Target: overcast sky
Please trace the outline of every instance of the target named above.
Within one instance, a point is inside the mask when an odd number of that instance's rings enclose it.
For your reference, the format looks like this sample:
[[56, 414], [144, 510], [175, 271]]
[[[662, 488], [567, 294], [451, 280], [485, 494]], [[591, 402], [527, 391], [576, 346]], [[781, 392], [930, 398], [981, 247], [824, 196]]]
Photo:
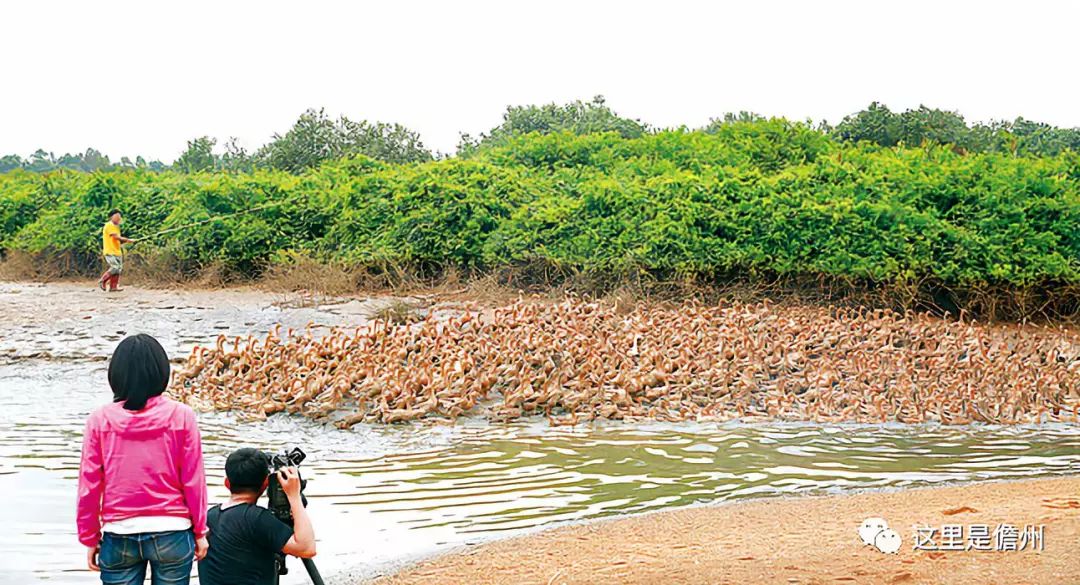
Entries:
[[925, 105], [961, 111], [969, 121], [1024, 117], [1063, 126], [1080, 126], [1080, 40], [1080, 2], [853, 1], [633, 2], [568, 1], [438, 2], [246, 2], [234, 1], [70, 2], [6, 1], [0, 11], [0, 49], [4, 56], [0, 94], [0, 154], [28, 155], [40, 146], [58, 154], [94, 146], [114, 159], [139, 154], [172, 162], [191, 137], [237, 137], [251, 149], [287, 128], [306, 107], [324, 107], [335, 116], [401, 123], [421, 133], [426, 146], [450, 153], [462, 132], [478, 134], [498, 124], [507, 105], [562, 102], [603, 94], [616, 112], [661, 126], [698, 126], [728, 111], [749, 110], [764, 114], [834, 122], [878, 99], [896, 110]]

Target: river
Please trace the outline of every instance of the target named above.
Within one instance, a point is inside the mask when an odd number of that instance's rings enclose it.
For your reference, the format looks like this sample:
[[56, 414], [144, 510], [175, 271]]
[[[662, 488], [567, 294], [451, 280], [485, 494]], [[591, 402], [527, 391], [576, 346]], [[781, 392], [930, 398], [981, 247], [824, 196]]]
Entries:
[[[329, 582], [374, 576], [421, 556], [563, 523], [746, 498], [835, 493], [867, 489], [892, 489], [963, 482], [1080, 474], [1080, 426], [1046, 425], [1028, 427], [681, 423], [677, 424], [612, 424], [550, 429], [545, 421], [495, 425], [479, 420], [463, 420], [454, 425], [357, 426], [347, 432], [294, 417], [276, 416], [262, 423], [240, 423], [228, 414], [200, 415], [212, 501], [225, 498], [222, 474], [224, 456], [241, 445], [277, 449], [299, 445], [309, 454], [303, 468], [320, 551], [316, 560]], [[122, 336], [141, 331], [158, 336], [172, 356], [183, 356], [194, 343], [211, 341], [219, 332], [233, 335], [262, 334], [277, 321], [298, 329], [309, 321], [346, 326], [362, 323], [373, 302], [350, 301], [315, 308], [254, 291], [129, 291], [107, 299], [82, 286], [0, 284], [0, 489], [6, 498], [0, 510], [1, 583], [94, 583], [97, 577], [85, 569], [85, 553], [75, 537], [74, 507], [82, 427], [88, 413], [110, 399], [104, 360]], [[286, 583], [307, 583], [301, 564], [293, 559]]]

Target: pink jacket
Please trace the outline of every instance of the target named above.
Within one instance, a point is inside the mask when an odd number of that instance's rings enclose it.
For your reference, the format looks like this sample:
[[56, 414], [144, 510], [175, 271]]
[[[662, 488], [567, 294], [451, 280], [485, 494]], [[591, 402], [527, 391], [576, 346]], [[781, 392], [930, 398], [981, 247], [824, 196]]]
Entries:
[[187, 406], [159, 395], [148, 400], [145, 408], [139, 411], [125, 410], [122, 403], [113, 403], [99, 408], [88, 419], [85, 430], [79, 481], [77, 513], [79, 540], [88, 547], [97, 546], [102, 524], [139, 516], [176, 516], [190, 518], [196, 536], [206, 535], [207, 495], [200, 436], [194, 412]]

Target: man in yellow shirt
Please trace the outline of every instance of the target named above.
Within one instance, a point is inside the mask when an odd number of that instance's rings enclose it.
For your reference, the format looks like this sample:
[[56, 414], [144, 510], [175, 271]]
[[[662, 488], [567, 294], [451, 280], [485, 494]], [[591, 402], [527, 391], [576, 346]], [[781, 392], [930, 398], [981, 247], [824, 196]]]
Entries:
[[119, 281], [123, 266], [123, 257], [122, 244], [131, 242], [134, 240], [122, 237], [119, 226], [122, 220], [120, 211], [115, 209], [109, 212], [108, 219], [102, 230], [103, 246], [103, 253], [108, 267], [99, 280], [99, 287], [104, 291], [107, 285], [109, 291], [118, 291]]

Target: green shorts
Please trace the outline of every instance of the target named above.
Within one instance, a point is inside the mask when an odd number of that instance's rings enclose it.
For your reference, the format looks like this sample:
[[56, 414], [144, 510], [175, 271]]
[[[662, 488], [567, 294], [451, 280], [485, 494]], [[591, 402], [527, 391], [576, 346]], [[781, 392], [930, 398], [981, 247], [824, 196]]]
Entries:
[[118, 275], [122, 272], [123, 266], [123, 256], [113, 255], [105, 255], [105, 259], [108, 266], [108, 271], [110, 275]]

